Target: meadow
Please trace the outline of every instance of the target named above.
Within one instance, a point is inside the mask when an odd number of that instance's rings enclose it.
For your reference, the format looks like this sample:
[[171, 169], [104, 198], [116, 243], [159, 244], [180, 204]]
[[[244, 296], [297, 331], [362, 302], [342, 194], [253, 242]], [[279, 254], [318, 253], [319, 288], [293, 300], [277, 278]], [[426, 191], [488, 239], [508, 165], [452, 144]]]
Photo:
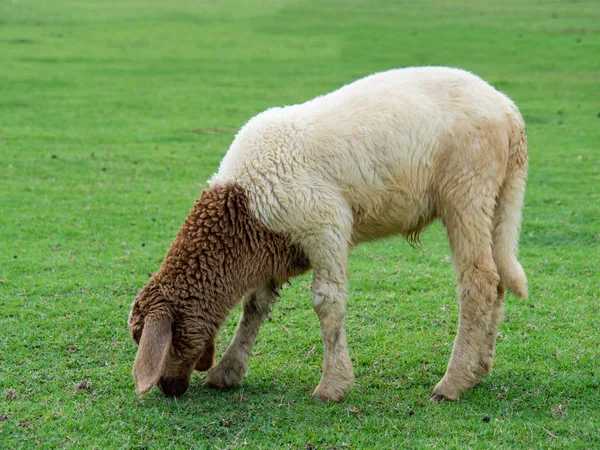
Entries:
[[[496, 2], [462, 0], [311, 2], [302, 0], [193, 2], [189, 1], [12, 0], [0, 3], [0, 449], [91, 448], [161, 449], [165, 448], [338, 449], [395, 448], [600, 448], [600, 4], [595, 0], [504, 0]], [[158, 267], [195, 199], [227, 150], [237, 130], [253, 115], [271, 106], [299, 103], [378, 70], [417, 65], [448, 65], [473, 71], [515, 100], [528, 124], [530, 167], [519, 258], [529, 278], [529, 300], [509, 296], [498, 341], [494, 373], [455, 402], [429, 403], [428, 396], [446, 369], [459, 317], [454, 276], [446, 234], [438, 223], [422, 233], [420, 250], [399, 237], [357, 247], [351, 255], [347, 332], [355, 373], [355, 386], [341, 403], [316, 403], [309, 398], [321, 375], [322, 349], [318, 321], [310, 302], [310, 275], [292, 280], [261, 330], [246, 379], [238, 388], [223, 392], [204, 388], [204, 373], [196, 373], [185, 396], [167, 400], [156, 389], [144, 397], [136, 398], [131, 371], [137, 349], [126, 329], [128, 310], [136, 294]], [[216, 344], [220, 356], [231, 339], [240, 311], [238, 307], [224, 326]]]

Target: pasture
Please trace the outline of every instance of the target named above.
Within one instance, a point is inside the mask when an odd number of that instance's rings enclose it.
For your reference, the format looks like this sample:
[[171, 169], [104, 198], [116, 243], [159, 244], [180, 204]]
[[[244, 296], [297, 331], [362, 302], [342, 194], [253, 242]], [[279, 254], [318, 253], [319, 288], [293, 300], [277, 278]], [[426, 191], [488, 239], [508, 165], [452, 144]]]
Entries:
[[[600, 440], [600, 6], [596, 0], [506, 0], [497, 2], [427, 0], [422, 2], [252, 1], [193, 2], [189, 1], [12, 0], [0, 3], [0, 448], [248, 448], [333, 449], [396, 448], [599, 448]], [[157, 389], [142, 398], [136, 397], [130, 370], [137, 350], [126, 329], [127, 315], [135, 295], [158, 266], [208, 177], [215, 172], [237, 129], [255, 114], [271, 106], [303, 102], [375, 71], [418, 65], [448, 65], [473, 71], [515, 100], [528, 126], [530, 166], [519, 258], [529, 279], [529, 300], [519, 300], [509, 294], [497, 344], [494, 373], [454, 402], [430, 403], [428, 397], [445, 370], [456, 331], [458, 311], [450, 252], [444, 230], [438, 223], [422, 233], [420, 250], [398, 237], [357, 247], [351, 255], [346, 329], [355, 375], [355, 385], [342, 403], [316, 403], [309, 398], [321, 375], [322, 346], [318, 321], [310, 302], [310, 275], [292, 280], [261, 330], [245, 381], [232, 391], [215, 391], [203, 387], [204, 373], [195, 373], [185, 396], [166, 400]], [[217, 359], [230, 342], [241, 309], [235, 309], [217, 340]]]

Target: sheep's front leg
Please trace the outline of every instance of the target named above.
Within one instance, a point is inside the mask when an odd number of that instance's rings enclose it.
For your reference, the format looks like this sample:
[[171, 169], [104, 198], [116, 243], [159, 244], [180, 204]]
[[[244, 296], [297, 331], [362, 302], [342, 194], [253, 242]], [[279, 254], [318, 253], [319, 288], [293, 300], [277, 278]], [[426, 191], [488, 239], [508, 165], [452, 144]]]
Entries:
[[209, 370], [204, 385], [219, 389], [225, 389], [233, 387], [240, 383], [247, 372], [249, 359], [260, 327], [277, 298], [277, 286], [270, 284], [259, 288], [245, 296], [242, 303], [243, 311], [232, 341], [219, 363]]
[[351, 387], [353, 379], [352, 365], [348, 351], [344, 326], [344, 317], [346, 290], [346, 284], [340, 280], [333, 280], [329, 279], [321, 273], [315, 273], [313, 277], [313, 293], [312, 298], [313, 306], [319, 317], [324, 348], [324, 359], [322, 379], [313, 394], [313, 398], [319, 399], [323, 401], [338, 401], [342, 400], [346, 391]]
[[294, 238], [309, 260], [313, 271], [312, 294], [312, 304], [319, 318], [324, 349], [324, 360], [322, 377], [313, 394], [313, 398], [323, 401], [340, 401], [351, 387], [353, 379], [352, 365], [348, 351], [344, 326], [345, 303], [347, 295], [347, 273], [348, 257], [353, 228], [353, 213], [343, 199], [335, 195], [334, 190], [323, 186], [317, 186], [313, 189], [301, 193], [293, 223], [288, 224], [288, 228], [293, 231]]
[[345, 303], [347, 295], [347, 263], [349, 248], [346, 236], [342, 229], [330, 230], [311, 242], [309, 256], [313, 270], [312, 299], [313, 306], [319, 318], [324, 349], [324, 360], [322, 378], [312, 397], [324, 401], [339, 401], [343, 399], [345, 393], [351, 386], [353, 379], [352, 364], [348, 352], [344, 324]]

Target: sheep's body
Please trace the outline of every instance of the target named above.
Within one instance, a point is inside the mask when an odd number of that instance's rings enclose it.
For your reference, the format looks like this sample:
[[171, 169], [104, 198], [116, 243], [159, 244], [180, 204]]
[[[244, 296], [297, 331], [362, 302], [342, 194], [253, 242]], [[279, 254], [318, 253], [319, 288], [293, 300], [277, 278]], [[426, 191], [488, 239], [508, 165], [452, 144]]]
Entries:
[[[343, 322], [348, 250], [356, 243], [395, 234], [414, 237], [432, 220], [440, 218], [447, 228], [455, 262], [461, 305], [459, 330], [448, 371], [434, 391], [434, 398], [454, 398], [491, 370], [495, 338], [503, 310], [504, 287], [523, 297], [527, 295], [526, 277], [515, 256], [527, 167], [525, 125], [514, 103], [479, 78], [456, 68], [408, 68], [375, 74], [303, 104], [266, 110], [249, 121], [240, 131], [217, 172], [208, 183], [213, 189], [229, 185], [242, 186], [252, 214], [269, 231], [282, 235], [306, 255], [313, 270], [313, 304], [321, 322], [325, 351], [324, 374], [314, 396], [324, 399], [340, 399], [352, 383], [352, 368], [346, 345]], [[206, 383], [219, 387], [228, 387], [239, 382], [247, 366], [248, 355], [260, 324], [274, 298], [260, 284], [252, 292], [261, 314], [245, 309], [235, 338], [220, 364], [210, 370]]]
[[209, 182], [211, 186], [235, 181], [246, 189], [254, 213], [269, 229], [293, 234], [298, 227], [314, 227], [323, 222], [337, 228], [339, 208], [352, 215], [354, 243], [395, 234], [408, 234], [423, 226], [423, 221], [435, 216], [435, 201], [431, 197], [437, 174], [444, 156], [471, 162], [457, 176], [470, 176], [468, 169], [476, 170], [478, 164], [493, 166], [483, 167], [499, 181], [503, 178], [509, 153], [508, 139], [522, 132], [524, 125], [516, 107], [509, 99], [476, 76], [458, 69], [440, 68], [412, 68], [394, 70], [369, 76], [329, 94], [299, 105], [269, 109], [250, 120], [240, 131], [217, 172]]

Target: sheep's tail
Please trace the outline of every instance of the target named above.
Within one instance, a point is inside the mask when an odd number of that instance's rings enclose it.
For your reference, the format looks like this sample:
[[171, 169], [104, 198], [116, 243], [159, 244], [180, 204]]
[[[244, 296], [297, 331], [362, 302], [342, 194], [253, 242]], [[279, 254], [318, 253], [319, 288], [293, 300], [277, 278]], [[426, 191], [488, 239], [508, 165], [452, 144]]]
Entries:
[[493, 255], [502, 284], [515, 295], [521, 298], [527, 298], [528, 294], [527, 280], [523, 269], [516, 256], [517, 252], [519, 235], [521, 224], [521, 212], [523, 205], [528, 164], [527, 143], [525, 131], [525, 125], [519, 114], [513, 128], [514, 132], [509, 144], [509, 158], [506, 177], [498, 195], [494, 216], [493, 245]]

